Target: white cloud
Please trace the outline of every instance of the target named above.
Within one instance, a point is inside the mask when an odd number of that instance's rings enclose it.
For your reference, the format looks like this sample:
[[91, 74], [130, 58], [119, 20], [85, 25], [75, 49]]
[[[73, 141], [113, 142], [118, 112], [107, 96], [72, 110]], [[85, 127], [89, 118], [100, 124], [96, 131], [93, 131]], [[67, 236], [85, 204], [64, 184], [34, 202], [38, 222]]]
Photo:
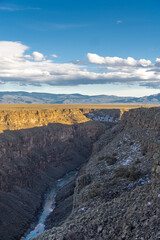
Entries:
[[34, 58], [30, 55], [24, 55], [24, 58], [28, 59], [32, 59]]
[[24, 45], [19, 42], [14, 42], [0, 41], [0, 79], [1, 83], [10, 82], [19, 82], [22, 84], [41, 84], [45, 83], [53, 85], [68, 85], [91, 84], [116, 83], [116, 82], [123, 83], [136, 83], [145, 84], [149, 87], [160, 87], [160, 58], [157, 58], [154, 64], [149, 60], [144, 59], [136, 60], [131, 57], [125, 59], [117, 57], [102, 57], [96, 54], [90, 53], [87, 54], [89, 62], [96, 65], [95, 66], [84, 64], [79, 60], [75, 62], [65, 63], [56, 63], [51, 60], [47, 60], [47, 58], [42, 53], [35, 51], [29, 54], [25, 51], [31, 51], [28, 46]]
[[29, 49], [29, 47], [20, 43], [20, 42], [4, 41], [0, 41], [0, 57], [7, 58], [11, 58], [16, 57], [14, 58], [22, 57], [24, 52]]
[[33, 59], [36, 61], [40, 61], [45, 60], [45, 57], [42, 53], [35, 51], [31, 54], [33, 55]]
[[60, 58], [55, 54], [50, 55], [54, 58]]
[[150, 60], [143, 59], [137, 60], [133, 59], [135, 58], [129, 57], [126, 59], [121, 58], [117, 57], [102, 57], [96, 54], [90, 53], [88, 53], [87, 56], [90, 63], [95, 64], [104, 64], [110, 66], [130, 66], [135, 67], [140, 66], [144, 67], [148, 66], [152, 64]]

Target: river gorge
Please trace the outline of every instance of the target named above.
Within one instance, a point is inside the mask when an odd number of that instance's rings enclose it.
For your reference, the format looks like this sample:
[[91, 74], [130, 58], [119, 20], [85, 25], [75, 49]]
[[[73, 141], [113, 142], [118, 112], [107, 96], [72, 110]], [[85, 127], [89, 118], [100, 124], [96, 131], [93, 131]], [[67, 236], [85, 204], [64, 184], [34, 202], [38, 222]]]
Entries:
[[[24, 125], [16, 124], [16, 120], [12, 126], [18, 130], [3, 130], [0, 136], [0, 240], [14, 240], [34, 238], [38, 240], [54, 239], [59, 240], [87, 240], [92, 239], [96, 240], [100, 238], [107, 240], [112, 239], [117, 240], [117, 236], [121, 239], [140, 239], [145, 235], [145, 240], [152, 236], [157, 240], [160, 213], [159, 206], [160, 147], [159, 143], [160, 139], [159, 125], [160, 121], [160, 108], [137, 108], [125, 112], [120, 109], [100, 109], [80, 111], [84, 118], [89, 119], [85, 122], [77, 122], [73, 124], [47, 123], [43, 126], [32, 126], [32, 128], [20, 129]], [[74, 183], [68, 174], [73, 171], [78, 171]], [[3, 119], [5, 128], [10, 126], [9, 116]], [[67, 114], [74, 117], [74, 110], [67, 110]], [[24, 112], [18, 111], [18, 118], [24, 116]], [[38, 118], [34, 111], [34, 120]], [[66, 112], [62, 110], [63, 117]], [[62, 115], [58, 115], [59, 120]]]
[[20, 239], [30, 226], [30, 223], [36, 221], [36, 214], [42, 204], [44, 193], [59, 179], [67, 173], [73, 170], [80, 168], [87, 160], [91, 153], [93, 144], [104, 132], [106, 128], [103, 124], [90, 121], [89, 122], [72, 125], [65, 125], [56, 123], [50, 124], [47, 126], [29, 129], [12, 131], [6, 131], [0, 134], [0, 174], [0, 224], [0, 239], [6, 240], [15, 239]]

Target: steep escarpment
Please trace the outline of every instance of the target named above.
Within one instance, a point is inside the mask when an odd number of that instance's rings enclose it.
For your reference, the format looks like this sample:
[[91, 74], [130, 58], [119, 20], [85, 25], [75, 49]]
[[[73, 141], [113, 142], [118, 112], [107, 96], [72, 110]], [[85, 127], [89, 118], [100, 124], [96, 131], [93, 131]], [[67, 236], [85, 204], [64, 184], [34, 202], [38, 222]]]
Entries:
[[127, 125], [127, 127], [134, 126], [139, 126], [145, 129], [159, 130], [160, 126], [160, 112], [158, 107], [154, 107], [156, 108], [152, 108], [146, 109], [147, 108], [132, 109], [129, 111], [124, 113], [122, 117], [121, 126], [123, 126]]
[[137, 106], [127, 105], [85, 105], [56, 105], [48, 104], [50, 105], [44, 104], [0, 104], [0, 132], [3, 132], [5, 130], [13, 130], [26, 129], [35, 127], [46, 126], [50, 123], [58, 123], [67, 124], [71, 125], [72, 124], [85, 122], [93, 120], [94, 121], [98, 121], [110, 123], [117, 123], [123, 112]]
[[160, 108], [142, 109], [131, 110], [123, 115], [120, 123], [112, 129], [107, 131], [94, 145], [94, 151], [88, 162], [83, 167], [80, 171], [76, 183], [74, 194], [74, 206], [71, 214], [65, 222], [61, 226], [50, 229], [37, 238], [39, 240], [43, 239], [68, 240], [74, 239], [79, 240], [114, 240], [121, 239], [128, 240], [143, 239], [141, 240], [159, 239], [160, 235], [159, 229], [160, 223], [160, 163]]
[[14, 130], [32, 128], [38, 126], [36, 127], [45, 126], [49, 124], [47, 123], [56, 123], [69, 124], [80, 123], [90, 121], [83, 113], [80, 109], [58, 109], [55, 108], [51, 109], [38, 109], [40, 110], [32, 109], [20, 109], [0, 110], [0, 133], [4, 130]]
[[90, 155], [93, 143], [105, 132], [106, 126], [100, 123], [88, 122], [86, 123], [72, 125], [52, 124], [43, 127], [13, 131], [6, 131], [0, 135], [0, 239], [4, 240], [19, 239], [24, 233], [34, 219], [35, 214], [41, 206], [43, 193], [53, 184], [55, 180], [61, 177], [66, 173], [76, 168], [79, 168], [87, 159]]

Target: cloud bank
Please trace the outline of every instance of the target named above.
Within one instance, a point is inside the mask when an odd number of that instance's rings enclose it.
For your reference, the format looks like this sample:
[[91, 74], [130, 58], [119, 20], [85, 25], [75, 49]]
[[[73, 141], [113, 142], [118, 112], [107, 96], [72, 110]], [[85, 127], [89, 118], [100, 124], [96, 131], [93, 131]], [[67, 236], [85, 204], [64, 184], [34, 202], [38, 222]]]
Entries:
[[54, 63], [52, 60], [48, 60], [46, 56], [42, 53], [35, 51], [29, 54], [25, 53], [31, 48], [19, 42], [0, 41], [0, 83], [11, 82], [19, 82], [22, 84], [31, 84], [33, 85], [46, 83], [52, 85], [57, 85], [61, 86], [70, 85], [89, 84], [122, 83], [138, 83], [142, 85], [146, 85], [151, 88], [152, 87], [156, 88], [160, 87], [160, 58], [157, 58], [154, 63], [147, 59], [141, 59], [137, 60], [131, 57], [125, 59], [117, 57], [103, 57], [98, 55], [94, 53], [87, 53], [88, 63], [83, 65], [83, 62], [79, 60], [66, 63], [56, 63], [55, 60], [58, 56], [54, 54], [52, 56], [54, 59]]

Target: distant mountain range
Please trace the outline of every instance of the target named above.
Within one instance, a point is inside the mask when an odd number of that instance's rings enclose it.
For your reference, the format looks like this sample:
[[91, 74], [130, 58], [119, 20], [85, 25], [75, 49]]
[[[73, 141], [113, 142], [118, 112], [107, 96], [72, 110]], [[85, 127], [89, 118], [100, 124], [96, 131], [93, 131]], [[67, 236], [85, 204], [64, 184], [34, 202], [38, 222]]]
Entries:
[[160, 92], [159, 94], [142, 97], [137, 98], [135, 97], [120, 97], [112, 95], [111, 96], [107, 95], [98, 95], [92, 96], [77, 94], [57, 94], [43, 93], [39, 93], [31, 92], [33, 93], [23, 92], [0, 92], [0, 103], [28, 103], [55, 104], [160, 104]]

